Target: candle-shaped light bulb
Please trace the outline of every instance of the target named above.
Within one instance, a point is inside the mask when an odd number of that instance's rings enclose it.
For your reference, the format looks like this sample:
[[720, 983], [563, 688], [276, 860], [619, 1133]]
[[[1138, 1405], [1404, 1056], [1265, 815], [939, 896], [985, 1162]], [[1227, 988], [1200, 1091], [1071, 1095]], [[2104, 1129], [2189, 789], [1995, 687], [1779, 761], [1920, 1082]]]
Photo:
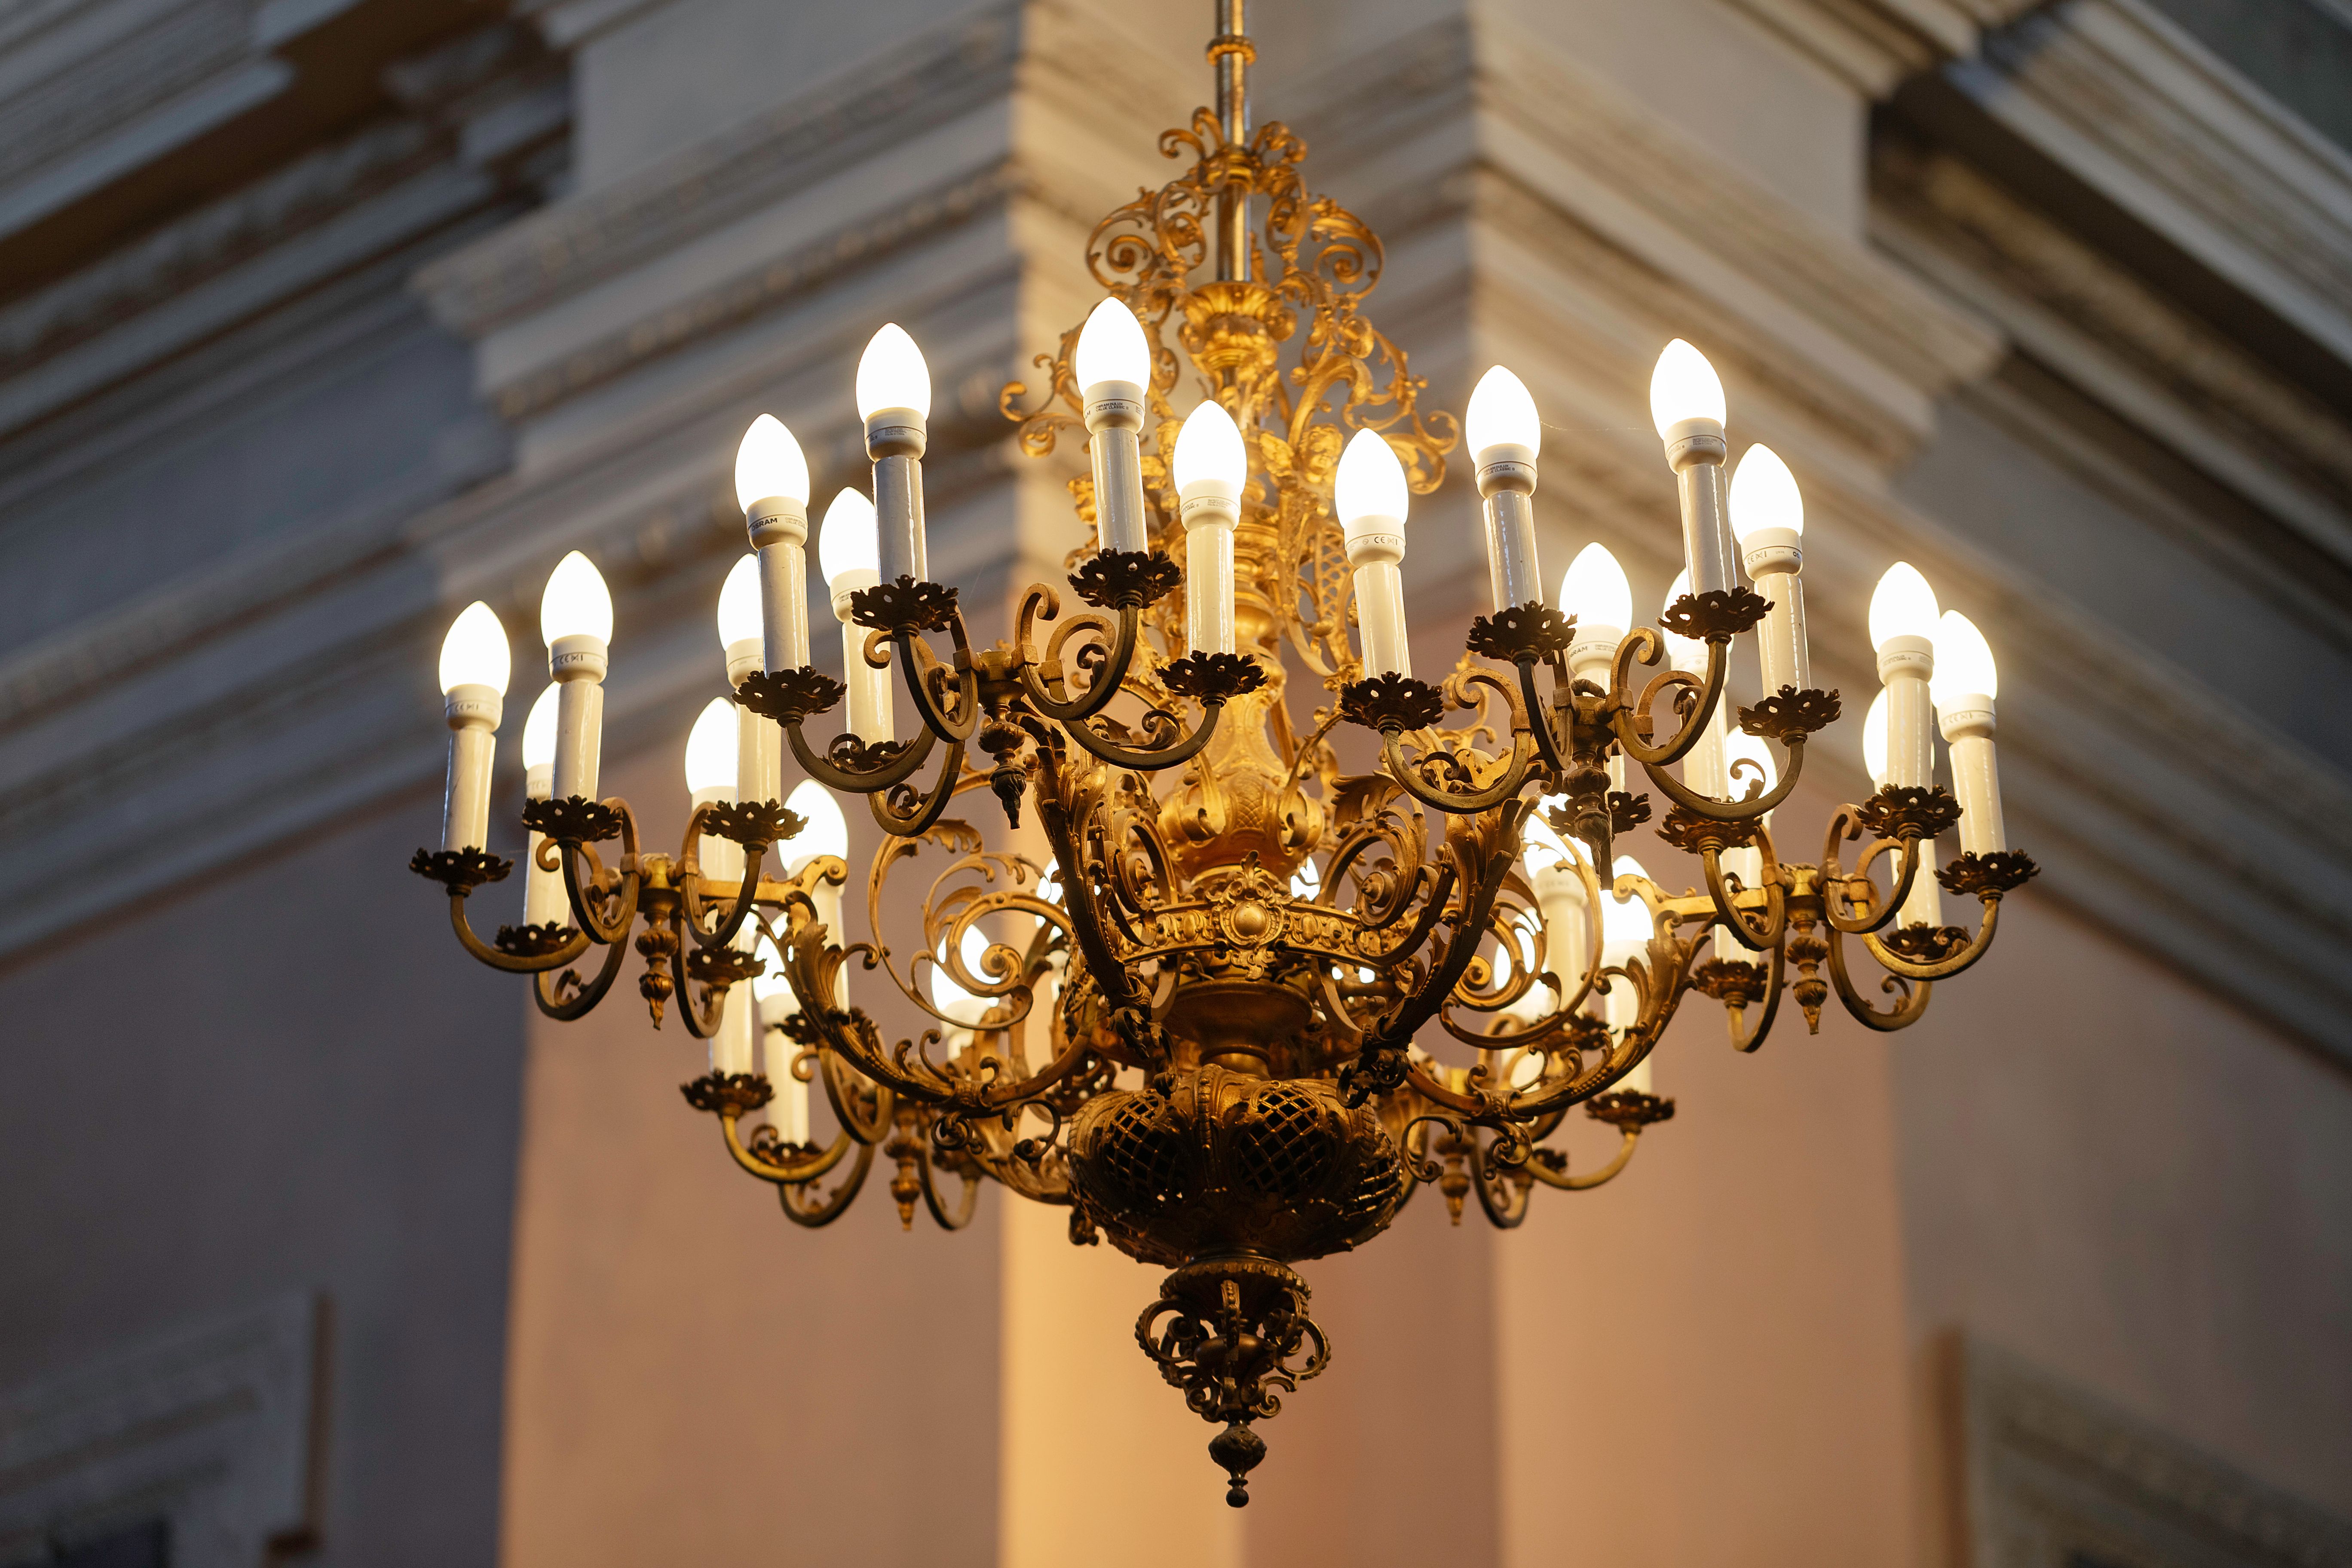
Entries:
[[1400, 567], [1405, 546], [1404, 527], [1409, 507], [1409, 492], [1402, 468], [1393, 450], [1377, 432], [1360, 429], [1344, 448], [1335, 475], [1335, 501], [1353, 573], [1358, 616], [1362, 636], [1364, 662], [1370, 673], [1411, 676]]
[[1247, 479], [1247, 453], [1238, 426], [1222, 405], [1210, 398], [1194, 409], [1180, 429], [1172, 458], [1173, 476], [1180, 493], [1181, 518], [1186, 533], [1187, 638], [1196, 652], [1235, 652], [1234, 536], [1242, 490]]
[[789, 428], [770, 414], [761, 413], [751, 423], [740, 441], [735, 468], [735, 488], [740, 508], [749, 514], [763, 500], [781, 497], [804, 507], [808, 498], [809, 485], [807, 464], [802, 447]]
[[550, 672], [561, 688], [551, 792], [555, 799], [580, 797], [595, 800], [600, 766], [604, 679], [607, 672], [614, 616], [610, 592], [592, 562], [575, 550], [564, 556], [551, 574], [542, 595], [540, 625], [549, 650]]
[[521, 741], [521, 756], [527, 773], [552, 766], [556, 751], [557, 718], [560, 685], [551, 683], [543, 689], [528, 713]]
[[[1692, 638], [1662, 627], [1661, 631], [1671, 660], [1676, 668], [1703, 670], [1706, 663], [1706, 645], [1703, 639]], [[1691, 592], [1689, 573], [1685, 570], [1678, 573], [1670, 584], [1662, 603], [1663, 611]]]
[[1804, 524], [1801, 493], [1789, 467], [1770, 447], [1759, 444], [1750, 447], [1741, 458], [1732, 478], [1728, 503], [1731, 528], [1745, 550], [1758, 533], [1776, 529], [1801, 537]]
[[1344, 448], [1335, 476], [1335, 505], [1343, 528], [1365, 519], [1385, 519], [1402, 524], [1409, 513], [1409, 489], [1402, 464], [1384, 437], [1371, 430], [1359, 430]]
[[692, 795], [723, 791], [731, 795], [736, 785], [738, 738], [734, 705], [726, 698], [712, 698], [702, 710], [690, 731], [683, 759], [687, 786]]
[[588, 637], [609, 647], [613, 633], [614, 611], [611, 595], [600, 573], [583, 553], [575, 550], [566, 554], [551, 574], [543, 593], [541, 614], [542, 638], [551, 647], [563, 637]]
[[438, 673], [445, 696], [445, 713], [451, 734], [446, 790], [443, 847], [446, 850], [485, 847], [496, 732], [502, 716], [502, 700], [510, 674], [510, 656], [502, 626], [486, 603], [476, 601], [456, 617], [441, 647]]
[[1874, 592], [1868, 611], [1869, 630], [1874, 647], [1883, 654], [1890, 641], [1897, 637], [1917, 637], [1933, 644], [1940, 614], [1934, 591], [1922, 574], [1906, 563], [1899, 561], [1886, 570]]
[[1969, 700], [1980, 698], [1982, 706], [1989, 707], [1998, 692], [1998, 675], [1991, 649], [1980, 631], [1963, 614], [1948, 610], [1939, 616], [1934, 635], [1936, 668], [1931, 678], [1931, 694], [1938, 710], [1978, 705]]
[[1863, 730], [1862, 744], [1865, 768], [1874, 790], [1883, 788], [1887, 781], [1888, 753], [1888, 693], [1883, 687], [1867, 710]]
[[838, 491], [824, 513], [819, 534], [819, 566], [832, 591], [845, 601], [836, 605], [836, 614], [846, 619], [845, 594], [878, 583], [879, 549], [875, 510], [866, 498], [853, 489], [845, 488]]
[[905, 409], [927, 420], [931, 405], [931, 383], [927, 363], [912, 337], [896, 323], [887, 324], [876, 332], [862, 355], [856, 377], [856, 401], [861, 417], [870, 421], [880, 411]]
[[1650, 389], [1650, 400], [1654, 427], [1661, 439], [1672, 440], [1675, 427], [1692, 420], [1706, 420], [1720, 427], [1727, 420], [1726, 398], [1720, 379], [1705, 355], [1685, 341], [1678, 338], [1668, 344], [1654, 365]]
[[1173, 479], [1181, 493], [1204, 481], [1221, 485], [1236, 500], [1247, 478], [1247, 457], [1241, 432], [1228, 412], [1215, 399], [1207, 399], [1188, 416], [1180, 429], [1172, 459]]
[[783, 1024], [797, 1009], [784, 970], [784, 959], [771, 937], [755, 933], [751, 950], [764, 968], [749, 984], [761, 1035], [761, 1069], [773, 1092], [767, 1109], [768, 1124], [780, 1141], [792, 1146], [808, 1142], [808, 1084], [799, 1079], [791, 1069], [802, 1048], [787, 1036]]
[[1524, 384], [1507, 367], [1491, 367], [1475, 386], [1465, 418], [1468, 443], [1474, 455], [1475, 481], [1482, 500], [1492, 606], [1496, 611], [1542, 602], [1542, 593], [1531, 498], [1537, 484], [1541, 426], [1534, 401]]
[[1529, 462], [1540, 454], [1541, 425], [1536, 404], [1522, 380], [1507, 367], [1496, 365], [1489, 369], [1475, 387], [1466, 410], [1465, 425], [1467, 444], [1475, 460], [1483, 462], [1485, 454], [1498, 447], [1523, 448]]
[[770, 997], [789, 997], [790, 990], [782, 955], [772, 939], [761, 934], [756, 941], [752, 951], [763, 963], [763, 971], [750, 981], [752, 994], [756, 1002], [765, 1003]]
[[1632, 590], [1628, 577], [1612, 552], [1596, 542], [1586, 545], [1574, 559], [1560, 582], [1558, 608], [1575, 618], [1568, 657], [1573, 677], [1606, 685], [1609, 665], [1617, 646], [1633, 621]]
[[762, 631], [758, 556], [748, 553], [738, 560], [725, 580], [718, 601], [716, 621], [722, 649], [731, 650], [740, 644], [760, 640]]
[[803, 781], [788, 795], [786, 808], [805, 819], [807, 825], [793, 838], [778, 847], [794, 873], [813, 859], [830, 857], [845, 860], [848, 853], [848, 831], [846, 819], [832, 793], [813, 781]]
[[486, 686], [502, 697], [509, 687], [511, 664], [509, 647], [501, 622], [486, 603], [477, 600], [459, 614], [445, 637], [440, 654], [438, 671], [441, 689], [446, 696], [460, 685]]
[[1082, 328], [1074, 356], [1074, 374], [1082, 393], [1105, 383], [1115, 383], [1140, 389], [1150, 382], [1151, 354], [1144, 331], [1129, 304], [1116, 298], [1106, 298], [1094, 308]]
[[1964, 853], [1984, 855], [2006, 849], [1994, 742], [1998, 676], [1992, 653], [1981, 632], [1961, 613], [1947, 610], [1939, 619], [1936, 638], [1936, 666], [1930, 680], [1931, 695], [1948, 746], [1955, 793], [1963, 812], [1958, 829]]

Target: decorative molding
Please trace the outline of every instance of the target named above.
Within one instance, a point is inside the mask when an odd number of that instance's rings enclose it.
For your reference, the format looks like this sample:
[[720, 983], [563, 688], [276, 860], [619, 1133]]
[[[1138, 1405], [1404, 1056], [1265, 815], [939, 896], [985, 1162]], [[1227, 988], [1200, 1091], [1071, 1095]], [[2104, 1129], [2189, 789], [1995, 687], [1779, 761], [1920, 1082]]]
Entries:
[[2340, 1519], [2006, 1352], [1970, 1339], [1960, 1347], [1961, 1443], [1969, 1568], [2079, 1568], [2083, 1563], [2164, 1564], [2168, 1568], [2345, 1568], [2352, 1563], [2352, 1522]]
[[1739, 5], [1869, 99], [1882, 99], [1906, 78], [1975, 51], [1983, 29], [2003, 25], [2042, 0], [1734, 0]]
[[177, 1568], [252, 1568], [282, 1552], [315, 1546], [320, 1510], [324, 1373], [323, 1301], [297, 1294], [231, 1318], [188, 1327], [0, 1395], [0, 1562], [51, 1562], [50, 1544], [91, 1539], [160, 1518], [169, 1521], [171, 1563]]
[[2317, 133], [2141, 0], [2068, 0], [1987, 41], [1982, 58], [1949, 67], [1946, 77], [1990, 117], [2342, 361], [2352, 364], [2352, 156]]
[[908, 41], [889, 74], [845, 73], [811, 95], [670, 156], [614, 184], [541, 211], [420, 271], [415, 283], [441, 321], [472, 339], [674, 251], [679, 246], [779, 202], [858, 162], [1010, 92], [1021, 35], [1015, 7], [999, 6]]

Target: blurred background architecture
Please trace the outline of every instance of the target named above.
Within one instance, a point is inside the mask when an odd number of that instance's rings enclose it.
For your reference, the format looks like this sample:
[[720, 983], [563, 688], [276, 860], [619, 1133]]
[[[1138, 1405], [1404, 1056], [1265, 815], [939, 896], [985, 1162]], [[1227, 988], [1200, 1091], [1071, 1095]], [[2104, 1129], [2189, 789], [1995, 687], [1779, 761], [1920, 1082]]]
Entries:
[[[2045, 875], [2010, 900], [2001, 948], [1902, 1037], [1832, 1019], [1737, 1058], [1706, 1016], [1678, 1024], [1656, 1068], [1680, 1109], [1622, 1181], [1497, 1234], [1420, 1203], [1377, 1249], [1307, 1267], [1346, 1371], [1289, 1398], [1252, 1509], [1236, 1514], [1127, 1328], [1157, 1276], [995, 1194], [969, 1232], [901, 1231], [882, 1202], [814, 1235], [788, 1227], [676, 1094], [702, 1047], [620, 1005], [561, 1029], [455, 949], [407, 856], [435, 837], [445, 738], [433, 652], [458, 606], [487, 598], [516, 644], [515, 719], [535, 694], [539, 586], [565, 551], [591, 554], [619, 596], [604, 776], [675, 836], [686, 725], [723, 679], [710, 609], [744, 539], [730, 481], [737, 437], [764, 408], [807, 442], [817, 497], [863, 479], [851, 368], [876, 327], [900, 320], [930, 355], [933, 571], [978, 607], [1056, 573], [1074, 538], [1066, 468], [1020, 458], [995, 397], [1094, 302], [1083, 247], [1097, 216], [1169, 174], [1155, 139], [1207, 98], [1210, 7], [1066, 0], [15, 0], [0, 6], [0, 1564], [877, 1564], [2018, 1565], [2095, 1568], [2352, 1562], [2352, 9], [2320, 0], [1258, 0], [1254, 107], [1306, 138], [1311, 175], [1388, 242], [1378, 317], [1447, 408], [1503, 358], [1545, 411], [1544, 559], [1605, 541], [1655, 604], [1680, 551], [1644, 392], [1660, 345], [1685, 336], [1725, 374], [1735, 446], [1769, 439], [1805, 484], [1818, 683], [1867, 693], [1869, 584], [1907, 558], [2000, 648], [2008, 816]], [[1461, 464], [1416, 510], [1407, 591], [1438, 669], [1486, 588]], [[1821, 737], [1805, 819], [1865, 790], [1853, 719]], [[492, 847], [513, 854], [522, 774], [508, 726]]]

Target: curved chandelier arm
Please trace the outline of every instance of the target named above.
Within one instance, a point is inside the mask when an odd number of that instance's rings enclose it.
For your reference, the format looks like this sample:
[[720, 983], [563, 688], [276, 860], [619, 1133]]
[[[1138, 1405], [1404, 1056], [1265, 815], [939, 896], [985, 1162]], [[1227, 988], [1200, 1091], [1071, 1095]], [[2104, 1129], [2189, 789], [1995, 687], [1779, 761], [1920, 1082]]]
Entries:
[[1527, 1173], [1536, 1165], [1532, 1159], [1515, 1167], [1499, 1167], [1493, 1155], [1494, 1137], [1481, 1137], [1475, 1131], [1464, 1138], [1472, 1187], [1488, 1221], [1498, 1229], [1516, 1229], [1524, 1223], [1530, 1207], [1532, 1182]]
[[[1664, 766], [1680, 761], [1698, 743], [1717, 704], [1722, 700], [1728, 662], [1728, 641], [1708, 640], [1708, 664], [1704, 680], [1682, 670], [1666, 670], [1651, 680], [1635, 701], [1620, 703], [1611, 715], [1610, 725], [1625, 754], [1635, 762]], [[1664, 639], [1654, 628], [1636, 627], [1621, 642], [1612, 662], [1612, 692], [1623, 693], [1632, 687], [1633, 664], [1654, 665], [1664, 654]], [[1655, 734], [1654, 712], [1656, 701], [1669, 691], [1685, 689], [1696, 691], [1697, 699], [1671, 739], [1654, 745], [1643, 738], [1643, 730]]]
[[1933, 985], [1926, 981], [1916, 982], [1891, 973], [1881, 982], [1881, 991], [1897, 996], [1895, 1005], [1883, 1012], [1876, 1009], [1858, 993], [1850, 978], [1843, 952], [1843, 932], [1832, 928], [1827, 936], [1828, 961], [1834, 989], [1850, 1015], [1869, 1028], [1886, 1033], [1908, 1026], [1924, 1015]]
[[450, 900], [451, 925], [466, 952], [486, 965], [504, 972], [537, 973], [564, 968], [583, 955], [592, 942], [587, 933], [575, 930], [568, 933], [561, 946], [542, 954], [509, 952], [485, 943], [471, 931], [467, 910], [467, 893], [453, 891]]
[[[607, 885], [608, 873], [588, 841], [560, 838], [551, 833], [549, 839], [557, 845], [566, 891], [575, 923], [596, 942], [609, 944], [625, 941], [635, 923], [640, 880], [635, 869], [619, 872], [616, 884]], [[625, 802], [617, 799], [602, 804], [617, 816], [622, 836], [625, 865], [635, 866], [639, 850], [635, 818]], [[615, 906], [611, 921], [597, 921], [589, 910], [590, 893]], [[589, 868], [589, 886], [583, 890], [575, 857], [585, 857]]]
[[542, 973], [535, 977], [533, 990], [534, 1001], [541, 1014], [559, 1022], [570, 1022], [586, 1015], [601, 1002], [618, 976], [627, 944], [616, 942], [606, 945], [602, 966], [595, 976], [569, 999], [560, 994], [562, 976]]
[[1709, 843], [1700, 850], [1706, 882], [1717, 919], [1741, 945], [1753, 952], [1775, 951], [1788, 925], [1787, 896], [1768, 835], [1759, 831], [1755, 841], [1760, 856], [1759, 885], [1768, 897], [1759, 922], [1751, 924], [1748, 914], [1738, 906], [1721, 865], [1719, 847]]
[[[877, 1146], [887, 1136], [896, 1114], [896, 1095], [887, 1084], [870, 1079], [863, 1084], [851, 1076], [852, 1070], [864, 1070], [858, 1059], [835, 1047], [821, 1045], [815, 1050], [816, 1070], [824, 1089], [828, 1103], [844, 1131], [861, 1145]], [[826, 1032], [821, 1024], [817, 1032]]]
[[[1842, 844], [1863, 836], [1877, 796], [1870, 804], [1841, 805], [1826, 827], [1820, 878], [1823, 919], [1833, 931], [1856, 935], [1875, 931], [1894, 920], [1906, 900], [1924, 858], [1919, 854], [1919, 834], [1914, 830], [1875, 838], [1861, 857], [1851, 877], [1843, 870]], [[1869, 872], [1880, 856], [1900, 856], [1894, 886], [1882, 903]]]
[[938, 778], [928, 795], [915, 796], [910, 787], [903, 784], [890, 791], [868, 794], [869, 809], [876, 822], [887, 832], [901, 838], [918, 838], [936, 823], [949, 803], [961, 789], [987, 782], [987, 774], [965, 773], [963, 763], [966, 749], [961, 742], [952, 744], [942, 762]]
[[962, 1185], [957, 1204], [951, 1208], [940, 1195], [938, 1176], [940, 1162], [936, 1161], [919, 1135], [916, 1136], [913, 1155], [917, 1183], [924, 1205], [935, 1223], [942, 1229], [952, 1233], [967, 1227], [975, 1215], [982, 1180], [976, 1170], [956, 1170]]
[[704, 911], [717, 907], [704, 896], [710, 880], [700, 869], [698, 847], [706, 815], [714, 809], [709, 805], [698, 809], [689, 819], [685, 849], [681, 856], [680, 889], [684, 931], [698, 949], [723, 949], [731, 945], [754, 910], [767, 846], [745, 847], [745, 868], [740, 883], [724, 907], [720, 922], [714, 930], [704, 930]]
[[[945, 624], [956, 648], [953, 670], [940, 661], [915, 629], [901, 626], [892, 632], [889, 644], [897, 649], [906, 688], [928, 730], [942, 740], [955, 744], [970, 740], [980, 720], [979, 681], [960, 611], [950, 611]], [[957, 696], [951, 709], [942, 705], [940, 695], [951, 685]]]
[[888, 789], [910, 777], [924, 764], [939, 738], [927, 727], [910, 742], [886, 742], [869, 749], [855, 736], [845, 735], [835, 739], [832, 754], [848, 753], [861, 762], [870, 757], [880, 759], [873, 767], [844, 765], [818, 756], [805, 742], [799, 719], [785, 721], [782, 727], [795, 759], [806, 775], [825, 787], [845, 794], [870, 795]]
[[[1043, 584], [1030, 586], [1016, 615], [1014, 646], [1021, 651], [1016, 671], [1025, 699], [1037, 712], [1062, 724], [1075, 725], [1098, 712], [1119, 694], [1139, 639], [1143, 613], [1140, 605], [1121, 605], [1116, 624], [1098, 613], [1081, 615], [1055, 628], [1041, 658], [1032, 653], [1034, 620], [1054, 620], [1059, 613], [1058, 596]], [[1064, 651], [1072, 637], [1088, 632], [1105, 640], [1081, 647], [1076, 662], [1090, 670], [1091, 685], [1077, 698], [1068, 697]]]
[[1419, 759], [1407, 760], [1402, 752], [1401, 732], [1391, 731], [1383, 732], [1383, 750], [1391, 775], [1414, 799], [1439, 811], [1459, 816], [1471, 816], [1488, 811], [1517, 795], [1527, 780], [1537, 753], [1537, 743], [1528, 729], [1523, 726], [1514, 737], [1511, 756], [1503, 774], [1486, 787], [1467, 794], [1450, 791], [1428, 783], [1419, 773], [1419, 769], [1449, 753], [1426, 753]]
[[[1440, 1013], [1476, 956], [1504, 881], [1511, 873], [1513, 862], [1508, 856], [1494, 855], [1476, 881], [1464, 880], [1464, 898], [1455, 916], [1454, 933], [1442, 958], [1432, 963], [1421, 984], [1375, 1024], [1366, 1037], [1364, 1052], [1403, 1049], [1421, 1027]], [[1517, 844], [1519, 826], [1532, 808], [1527, 802], [1513, 802], [1502, 806], [1499, 841]], [[1485, 1108], [1482, 1100], [1454, 1096], [1416, 1067], [1407, 1067], [1416, 1086], [1424, 1079], [1442, 1092], [1429, 1097], [1455, 1109], [1474, 1111]]]
[[1181, 724], [1163, 710], [1154, 709], [1145, 717], [1147, 729], [1164, 728], [1179, 737], [1161, 746], [1139, 748], [1125, 747], [1097, 735], [1084, 721], [1066, 724], [1065, 732], [1090, 754], [1113, 766], [1141, 772], [1160, 771], [1192, 760], [1208, 742], [1215, 731], [1225, 706], [1223, 699], [1204, 701], [1198, 728], [1189, 736], [1181, 735]]
[[1720, 822], [1745, 822], [1758, 819], [1784, 802], [1793, 791], [1801, 773], [1805, 752], [1803, 736], [1791, 736], [1783, 743], [1788, 758], [1778, 784], [1768, 792], [1761, 791], [1759, 779], [1748, 795], [1737, 801], [1722, 801], [1694, 789], [1663, 770], [1662, 765], [1645, 761], [1641, 763], [1647, 778], [1679, 806], [1692, 815]]
[[820, 1228], [833, 1222], [846, 1211], [862, 1188], [875, 1159], [877, 1149], [874, 1143], [861, 1143], [850, 1171], [831, 1193], [813, 1197], [804, 1184], [778, 1184], [777, 1191], [781, 1210], [790, 1221], [804, 1228]]
[[[1072, 828], [1070, 803], [1062, 799], [1058, 791], [1045, 787], [1045, 779], [1060, 775], [1061, 768], [1050, 762], [1039, 770], [1038, 816], [1058, 866], [1079, 868], [1063, 879], [1064, 902], [1069, 915], [1071, 935], [1078, 947], [1086, 967], [1113, 1011], [1141, 1013], [1149, 1005], [1106, 934], [1098, 891], [1082, 869], [1086, 865]], [[1043, 724], [1034, 730], [1043, 739]]]
[[1983, 957], [1993, 941], [2000, 900], [1998, 893], [1983, 895], [1983, 919], [1976, 936], [1957, 951], [1937, 959], [1916, 960], [1893, 951], [1881, 936], [1864, 933], [1861, 939], [1874, 959], [1891, 973], [1908, 980], [1923, 982], [1949, 978], [1965, 971]]
[[1572, 725], [1572, 705], [1565, 703], [1564, 697], [1549, 705], [1537, 688], [1535, 674], [1539, 660], [1528, 659], [1517, 662], [1520, 703], [1528, 721], [1524, 727], [1533, 738], [1538, 757], [1547, 766], [1565, 775], [1574, 765], [1569, 751], [1563, 749], [1551, 720], [1550, 709], [1555, 706], [1570, 706]]
[[739, 1167], [755, 1178], [779, 1185], [805, 1184], [830, 1173], [847, 1154], [856, 1142], [845, 1131], [837, 1131], [828, 1147], [806, 1159], [780, 1162], [766, 1157], [765, 1151], [785, 1147], [776, 1142], [762, 1143], [757, 1150], [746, 1146], [740, 1136], [740, 1113], [720, 1113], [722, 1136], [731, 1157]]

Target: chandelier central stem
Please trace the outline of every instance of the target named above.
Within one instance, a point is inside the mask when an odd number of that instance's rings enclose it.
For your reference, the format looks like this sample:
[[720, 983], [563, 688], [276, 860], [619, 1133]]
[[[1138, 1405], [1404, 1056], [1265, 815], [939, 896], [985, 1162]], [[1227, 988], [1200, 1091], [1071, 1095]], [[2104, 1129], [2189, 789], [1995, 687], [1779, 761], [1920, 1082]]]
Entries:
[[[1216, 70], [1216, 109], [1223, 137], [1229, 147], [1244, 146], [1249, 138], [1246, 73], [1255, 51], [1245, 33], [1245, 0], [1213, 0], [1216, 32], [1206, 51]], [[1246, 187], [1229, 186], [1219, 194], [1217, 210], [1218, 241], [1216, 248], [1217, 276], [1220, 280], [1246, 281], [1250, 272], [1250, 198]]]

